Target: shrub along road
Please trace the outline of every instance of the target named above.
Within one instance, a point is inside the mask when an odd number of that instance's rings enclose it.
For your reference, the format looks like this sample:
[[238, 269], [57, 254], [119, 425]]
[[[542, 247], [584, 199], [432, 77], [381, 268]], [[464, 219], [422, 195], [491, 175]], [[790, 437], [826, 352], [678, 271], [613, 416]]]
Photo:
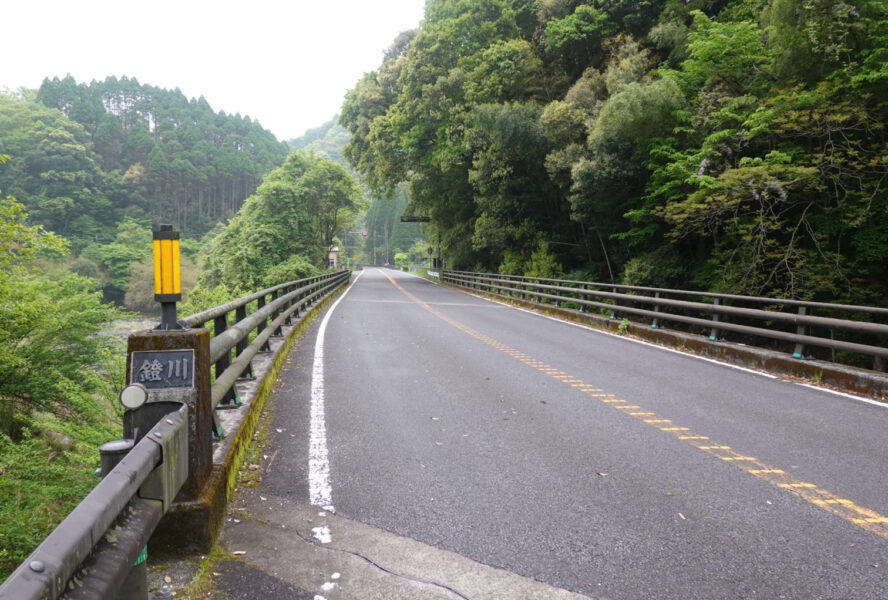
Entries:
[[[275, 393], [263, 481], [239, 506], [268, 524], [267, 536], [251, 518], [227, 525], [222, 544], [277, 577], [324, 598], [375, 598], [372, 582], [400, 569], [418, 598], [549, 598], [565, 592], [534, 585], [533, 580], [584, 595], [614, 598], [882, 598], [888, 578], [888, 468], [887, 411], [884, 407], [522, 312], [394, 271], [367, 269], [322, 322], [315, 323], [292, 353]], [[297, 558], [287, 539], [310, 558]], [[299, 533], [273, 536], [271, 528]]]

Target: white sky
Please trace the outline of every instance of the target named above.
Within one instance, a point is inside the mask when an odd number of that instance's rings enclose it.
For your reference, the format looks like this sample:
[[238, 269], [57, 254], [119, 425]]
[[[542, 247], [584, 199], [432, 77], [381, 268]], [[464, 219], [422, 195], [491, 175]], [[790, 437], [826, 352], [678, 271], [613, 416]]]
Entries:
[[0, 54], [0, 89], [38, 88], [45, 77], [72, 75], [80, 83], [115, 76], [135, 77], [141, 83], [169, 89], [179, 88], [188, 98], [204, 96], [214, 110], [250, 116], [282, 141], [302, 135], [307, 129], [321, 125], [340, 112], [343, 96], [364, 73], [378, 68], [384, 51], [401, 31], [417, 27], [423, 16], [424, 0], [253, 0], [234, 2], [230, 0], [151, 0], [143, 3], [130, 0], [13, 0], [0, 5], [0, 28], [3, 32]]

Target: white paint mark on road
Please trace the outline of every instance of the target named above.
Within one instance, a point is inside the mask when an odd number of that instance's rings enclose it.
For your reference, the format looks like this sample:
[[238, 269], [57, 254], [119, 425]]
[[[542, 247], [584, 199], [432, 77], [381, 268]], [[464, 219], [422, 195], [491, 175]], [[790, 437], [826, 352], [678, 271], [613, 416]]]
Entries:
[[329, 309], [322, 320], [317, 336], [315, 348], [311, 387], [310, 431], [309, 448], [309, 470], [308, 475], [310, 503], [330, 511], [334, 511], [331, 486], [326, 433], [324, 401], [324, 340], [326, 328], [331, 316], [338, 305], [364, 272], [362, 271]]
[[328, 527], [323, 526], [321, 527], [316, 527], [312, 529], [313, 537], [323, 544], [331, 543], [332, 539], [332, 535]]

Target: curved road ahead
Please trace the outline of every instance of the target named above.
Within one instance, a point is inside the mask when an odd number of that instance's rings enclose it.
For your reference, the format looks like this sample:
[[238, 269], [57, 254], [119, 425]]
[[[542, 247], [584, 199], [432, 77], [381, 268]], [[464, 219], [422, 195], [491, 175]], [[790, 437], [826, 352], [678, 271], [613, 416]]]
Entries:
[[[614, 599], [759, 598], [888, 598], [888, 409], [876, 405], [553, 320], [439, 286], [396, 271], [366, 268], [330, 314], [325, 326], [322, 351], [315, 346], [320, 323], [314, 323], [292, 354], [274, 401], [275, 468], [262, 484], [262, 493], [292, 502], [331, 505], [339, 515], [581, 594]], [[313, 359], [322, 353], [323, 371], [318, 373]], [[313, 393], [316, 401], [314, 428], [309, 403]]]

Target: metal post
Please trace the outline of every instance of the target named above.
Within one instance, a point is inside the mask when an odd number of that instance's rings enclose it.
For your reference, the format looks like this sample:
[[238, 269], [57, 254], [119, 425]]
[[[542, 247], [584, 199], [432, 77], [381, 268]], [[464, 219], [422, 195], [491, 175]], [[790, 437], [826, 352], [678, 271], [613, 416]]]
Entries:
[[[713, 326], [710, 333], [709, 339], [712, 341], [717, 341], [719, 333], [719, 329], [717, 327]], [[715, 322], [719, 322], [720, 318], [720, 314], [714, 311], [712, 319]], [[720, 298], [715, 298], [713, 304], [717, 307], [720, 303]]]
[[[240, 397], [236, 395], [234, 385], [225, 394], [217, 405], [217, 409], [235, 409], [241, 405], [241, 401]], [[214, 372], [217, 380], [231, 364], [230, 349], [214, 364]], [[226, 314], [214, 319], [214, 335], [218, 336], [224, 332], [227, 328], [228, 315]]]
[[[265, 307], [266, 303], [266, 299], [265, 294], [259, 297], [257, 304], [257, 311]], [[269, 352], [271, 349], [269, 342], [267, 340], [260, 349], [260, 352]], [[268, 325], [268, 319], [264, 319], [260, 325], [261, 329], [265, 329]], [[258, 334], [259, 329], [257, 329]]]
[[[797, 342], [794, 349], [793, 354], [793, 358], [803, 358], [804, 346], [801, 342]], [[797, 335], [805, 335], [806, 331], [805, 324], [799, 323], [796, 330]], [[805, 316], [807, 307], [803, 305], [798, 307], [798, 316]]]
[[[272, 335], [280, 337], [283, 336], [282, 326], [279, 324]], [[277, 290], [274, 294], [274, 300], [276, 300], [282, 296], [285, 290]], [[273, 313], [273, 317], [275, 320], [286, 307], [282, 307]]]
[[[652, 322], [651, 327], [655, 329], [658, 328], [659, 322], [659, 317], [655, 317]], [[654, 312], [660, 313], [660, 308], [659, 304], [655, 304], [654, 308]], [[659, 291], [656, 291], [654, 297], [657, 298], [661, 297]]]
[[[293, 314], [289, 312], [285, 319], [284, 323], [289, 326], [293, 325]], [[295, 286], [291, 285], [284, 288], [284, 294], [288, 294], [292, 292], [295, 288]], [[286, 303], [285, 310], [291, 308], [296, 301], [295, 299], [292, 299]]]
[[[248, 340], [245, 338], [235, 344], [235, 359], [241, 355], [246, 349], [248, 345]], [[235, 316], [236, 322], [240, 322], [246, 319], [246, 306], [241, 305], [235, 309]], [[241, 374], [240, 377], [244, 379], [255, 379], [255, 374], [252, 366], [252, 362], [250, 362]]]

